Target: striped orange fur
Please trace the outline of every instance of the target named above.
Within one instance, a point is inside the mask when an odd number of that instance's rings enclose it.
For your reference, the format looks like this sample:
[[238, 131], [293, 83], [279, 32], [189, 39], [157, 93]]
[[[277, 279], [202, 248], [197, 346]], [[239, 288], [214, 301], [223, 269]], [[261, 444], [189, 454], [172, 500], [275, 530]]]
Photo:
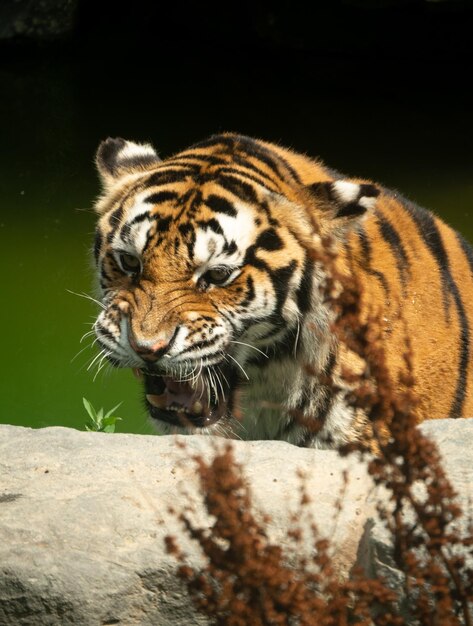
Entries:
[[[473, 371], [471, 354], [473, 318], [473, 251], [463, 238], [433, 214], [372, 181], [346, 178], [315, 160], [273, 144], [233, 134], [217, 135], [162, 161], [152, 146], [110, 138], [100, 145], [96, 162], [105, 188], [95, 207], [99, 217], [94, 246], [103, 307], [94, 327], [104, 355], [117, 366], [134, 368], [143, 379], [146, 407], [164, 431], [216, 433], [231, 437], [283, 439], [302, 446], [335, 447], [360, 437], [360, 423], [346, 399], [346, 390], [334, 389], [321, 382], [339, 369], [342, 354], [331, 328], [333, 313], [319, 290], [327, 268], [312, 259], [310, 250], [322, 236], [333, 236], [341, 265], [351, 262], [362, 279], [361, 310], [379, 310], [388, 364], [394, 380], [403, 366], [406, 332], [411, 343], [418, 419], [473, 416]], [[298, 413], [319, 426], [316, 434], [293, 416]]]

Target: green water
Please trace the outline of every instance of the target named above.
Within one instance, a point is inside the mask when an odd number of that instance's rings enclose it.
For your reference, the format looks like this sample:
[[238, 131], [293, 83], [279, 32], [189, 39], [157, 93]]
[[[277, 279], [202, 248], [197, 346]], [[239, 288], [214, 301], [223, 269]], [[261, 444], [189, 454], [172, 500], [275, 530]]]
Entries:
[[370, 93], [353, 79], [347, 91], [335, 78], [331, 84], [308, 80], [304, 70], [281, 81], [278, 73], [255, 68], [202, 74], [198, 63], [187, 65], [185, 79], [171, 68], [159, 70], [152, 76], [136, 67], [128, 72], [74, 59], [48, 57], [0, 62], [1, 99], [0, 210], [0, 237], [2, 268], [0, 319], [2, 338], [0, 422], [31, 426], [61, 425], [82, 428], [86, 419], [81, 397], [86, 396], [95, 406], [109, 408], [121, 401], [119, 431], [151, 433], [140, 399], [140, 387], [130, 372], [106, 369], [94, 379], [95, 369], [86, 370], [95, 352], [79, 339], [89, 329], [97, 307], [68, 291], [93, 293], [93, 275], [89, 253], [95, 221], [89, 207], [99, 190], [92, 160], [98, 142], [109, 135], [153, 141], [164, 156], [214, 132], [233, 130], [269, 139], [324, 158], [329, 165], [351, 174], [370, 177], [402, 191], [412, 199], [434, 210], [473, 241], [473, 195], [471, 143], [465, 134], [471, 120], [466, 105], [453, 93], [437, 98], [435, 92], [397, 93], [396, 88]]

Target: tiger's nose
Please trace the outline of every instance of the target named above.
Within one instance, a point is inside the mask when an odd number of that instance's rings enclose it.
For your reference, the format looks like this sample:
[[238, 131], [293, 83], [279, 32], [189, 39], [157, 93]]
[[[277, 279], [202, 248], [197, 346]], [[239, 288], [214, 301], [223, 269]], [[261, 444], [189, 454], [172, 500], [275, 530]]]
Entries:
[[130, 345], [135, 352], [137, 354], [146, 361], [154, 362], [164, 356], [169, 348], [170, 342], [164, 339], [157, 341], [153, 343], [140, 341], [135, 338], [132, 332], [130, 332], [128, 337]]

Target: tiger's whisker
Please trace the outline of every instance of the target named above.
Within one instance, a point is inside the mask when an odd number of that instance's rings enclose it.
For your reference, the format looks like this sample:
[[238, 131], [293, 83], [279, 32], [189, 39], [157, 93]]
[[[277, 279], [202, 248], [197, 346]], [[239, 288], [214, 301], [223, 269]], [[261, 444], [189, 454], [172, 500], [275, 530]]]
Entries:
[[93, 379], [93, 381], [94, 383], [98, 375], [102, 369], [108, 363], [104, 360], [110, 355], [110, 352], [106, 352], [108, 353], [104, 354], [100, 361], [98, 365], [98, 367]]
[[93, 359], [87, 368], [87, 371], [89, 371], [94, 365], [102, 356], [103, 355], [107, 353], [107, 350], [103, 349], [93, 358]]
[[68, 289], [66, 289], [66, 291], [73, 295], [75, 295], [91, 301], [96, 304], [104, 310], [106, 309], [106, 307], [103, 303], [89, 295], [84, 293], [78, 293]]
[[247, 380], [249, 380], [249, 378], [246, 372], [239, 362], [232, 356], [232, 355], [228, 354], [226, 356], [233, 360], [242, 372]]
[[88, 337], [95, 335], [95, 330], [90, 330], [83, 334], [79, 342], [80, 344]]
[[97, 341], [99, 340], [95, 339], [93, 343], [90, 344], [85, 346], [77, 352], [73, 358], [71, 359], [70, 363], [73, 363], [84, 351], [88, 349], [92, 349]]
[[230, 343], [238, 344], [246, 346], [253, 349], [263, 355], [264, 357], [269, 358], [269, 356], [264, 352], [258, 348], [250, 344], [244, 342], [233, 340], [231, 340]]

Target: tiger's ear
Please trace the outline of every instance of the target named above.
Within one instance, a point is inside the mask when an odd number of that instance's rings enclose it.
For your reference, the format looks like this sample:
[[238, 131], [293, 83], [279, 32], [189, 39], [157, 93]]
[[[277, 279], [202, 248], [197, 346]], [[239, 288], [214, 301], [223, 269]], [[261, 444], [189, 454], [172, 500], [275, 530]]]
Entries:
[[359, 218], [369, 210], [373, 209], [376, 203], [376, 199], [379, 195], [380, 191], [375, 185], [366, 183], [354, 183], [347, 180], [338, 180], [338, 181], [314, 183], [309, 186], [312, 193], [317, 199], [325, 202], [329, 207], [333, 207], [333, 218]]
[[158, 164], [161, 160], [158, 156], [154, 148], [149, 144], [140, 144], [125, 140], [121, 138], [108, 138], [100, 143], [96, 156], [96, 164], [102, 182], [105, 188], [112, 186], [115, 181], [124, 175], [144, 171], [154, 164]]

